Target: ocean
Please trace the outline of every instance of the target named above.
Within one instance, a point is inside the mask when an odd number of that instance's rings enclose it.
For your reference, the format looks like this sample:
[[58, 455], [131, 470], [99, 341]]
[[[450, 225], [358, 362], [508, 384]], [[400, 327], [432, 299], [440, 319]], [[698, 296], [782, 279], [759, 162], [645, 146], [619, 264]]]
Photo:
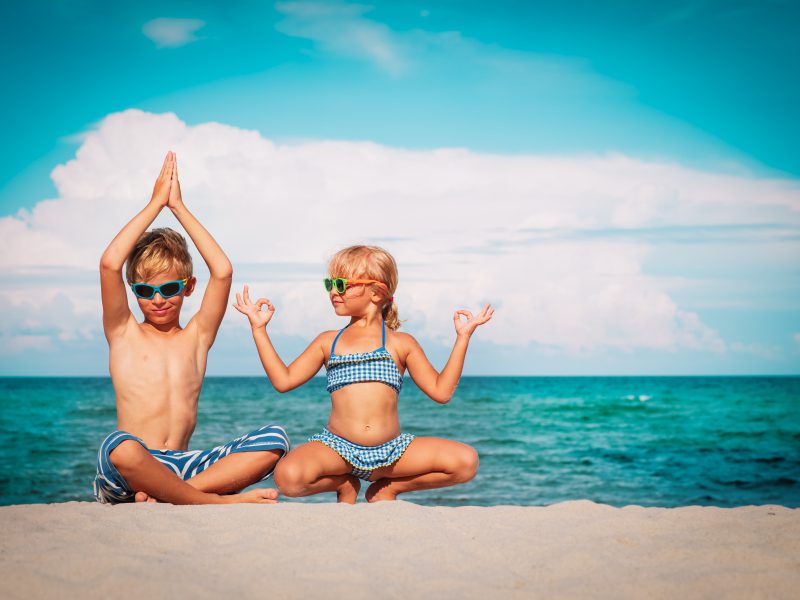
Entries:
[[[475, 480], [460, 486], [407, 494], [400, 498], [423, 505], [544, 505], [581, 498], [617, 506], [631, 505], [654, 506], [712, 505], [729, 507], [752, 504], [800, 505], [800, 377], [464, 377], [450, 404], [440, 406], [426, 397], [407, 379], [399, 401], [402, 429], [418, 435], [448, 437], [474, 445], [482, 460]], [[0, 437], [6, 459], [0, 463], [0, 505], [90, 500], [98, 444], [115, 428], [114, 392], [109, 378], [0, 378]], [[325, 426], [330, 406], [323, 377], [285, 395], [274, 392], [265, 377], [227, 378], [207, 378], [200, 397], [198, 423], [190, 448], [203, 448], [222, 443], [268, 422], [285, 426], [295, 446]], [[332, 493], [303, 499], [283, 499], [292, 502], [333, 502]]]

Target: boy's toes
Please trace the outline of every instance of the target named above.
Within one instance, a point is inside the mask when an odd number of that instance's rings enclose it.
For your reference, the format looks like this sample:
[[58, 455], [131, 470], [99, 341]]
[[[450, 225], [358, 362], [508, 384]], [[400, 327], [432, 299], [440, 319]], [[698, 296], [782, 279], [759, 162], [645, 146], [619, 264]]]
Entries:
[[150, 498], [145, 492], [136, 492], [134, 499], [135, 499], [135, 502], [146, 502], [151, 500], [155, 501], [156, 500]]

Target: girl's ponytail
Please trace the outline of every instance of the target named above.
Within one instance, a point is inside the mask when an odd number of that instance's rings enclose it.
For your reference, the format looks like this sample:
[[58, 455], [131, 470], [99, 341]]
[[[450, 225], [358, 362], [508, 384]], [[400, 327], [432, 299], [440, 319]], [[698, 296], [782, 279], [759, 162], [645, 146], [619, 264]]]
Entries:
[[401, 324], [399, 317], [397, 305], [393, 299], [385, 305], [382, 310], [382, 316], [388, 328], [392, 330], [398, 330]]

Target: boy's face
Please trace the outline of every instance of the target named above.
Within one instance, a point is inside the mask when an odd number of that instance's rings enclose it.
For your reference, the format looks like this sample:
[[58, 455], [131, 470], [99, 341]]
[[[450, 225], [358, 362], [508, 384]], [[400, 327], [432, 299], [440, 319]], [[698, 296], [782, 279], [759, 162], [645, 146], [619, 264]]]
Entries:
[[[178, 295], [167, 298], [163, 298], [157, 291], [152, 299], [137, 298], [137, 301], [146, 321], [159, 325], [163, 325], [178, 321], [184, 298], [192, 293], [196, 280], [193, 276]], [[155, 286], [168, 282], [182, 279], [175, 269], [171, 268], [154, 276], [145, 283]]]

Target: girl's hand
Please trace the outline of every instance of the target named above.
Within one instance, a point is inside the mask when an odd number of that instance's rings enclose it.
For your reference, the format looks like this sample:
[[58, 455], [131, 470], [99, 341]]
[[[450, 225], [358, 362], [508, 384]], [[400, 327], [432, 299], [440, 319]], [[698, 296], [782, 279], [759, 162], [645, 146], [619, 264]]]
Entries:
[[[488, 303], [476, 317], [469, 310], [459, 310], [454, 313], [454, 323], [456, 331], [458, 337], [470, 337], [477, 327], [489, 321], [492, 317], [494, 310]], [[461, 316], [466, 317], [466, 322], [461, 320]]]
[[[249, 297], [249, 287], [245, 284], [242, 294], [236, 293], [236, 303], [232, 304], [236, 310], [248, 317], [252, 328], [261, 328], [265, 327], [272, 317], [275, 311], [275, 307], [268, 299], [260, 298], [253, 304]], [[266, 306], [266, 311], [261, 310], [262, 306]]]
[[155, 183], [153, 192], [150, 203], [156, 204], [160, 209], [167, 205], [169, 199], [171, 188], [171, 182], [174, 164], [174, 155], [170, 150], [166, 156], [160, 173]]
[[176, 155], [172, 153], [173, 160], [172, 161], [173, 165], [172, 174], [170, 181], [169, 194], [167, 204], [168, 207], [173, 210], [184, 205], [183, 203], [178, 175], [177, 159]]

